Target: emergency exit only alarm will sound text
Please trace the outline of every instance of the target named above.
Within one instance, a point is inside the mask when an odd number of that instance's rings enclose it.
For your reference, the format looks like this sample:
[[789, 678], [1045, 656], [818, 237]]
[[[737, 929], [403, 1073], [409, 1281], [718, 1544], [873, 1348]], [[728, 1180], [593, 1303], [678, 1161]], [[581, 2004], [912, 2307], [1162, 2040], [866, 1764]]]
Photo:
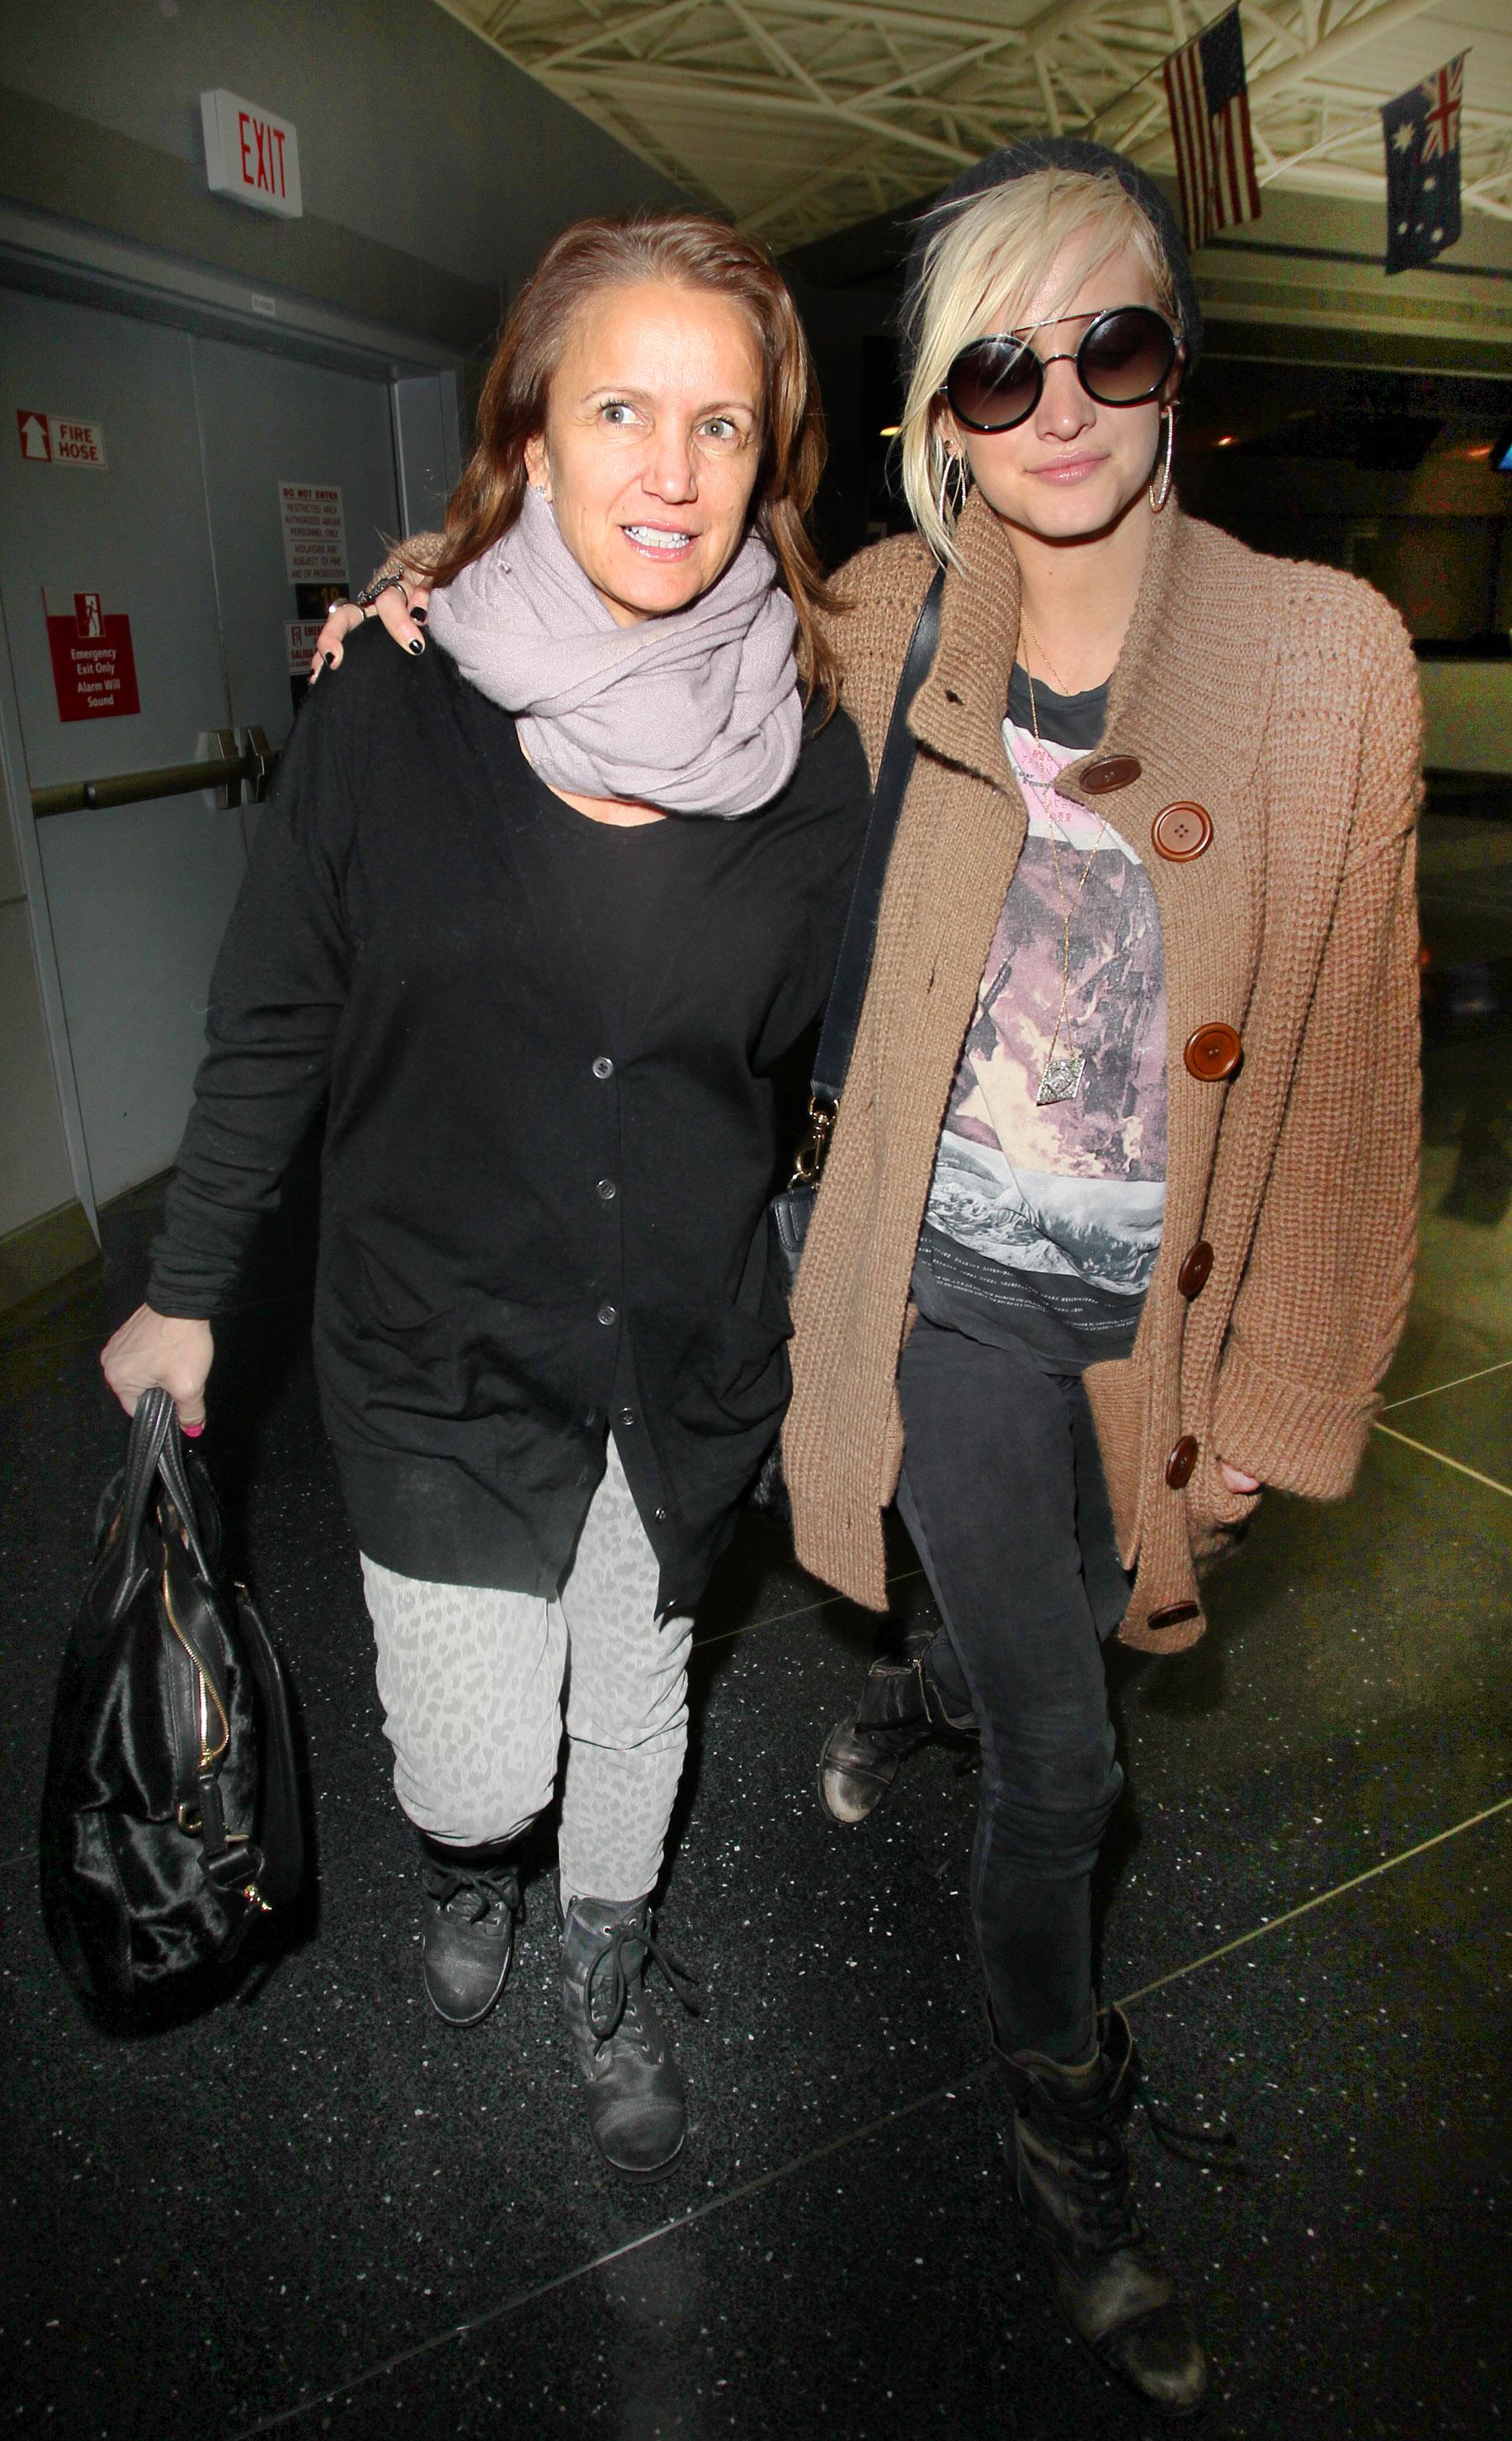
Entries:
[[44, 608], [60, 720], [65, 723], [136, 715], [140, 707], [130, 620], [126, 613], [107, 608], [103, 593], [92, 589], [61, 595], [50, 588], [44, 591]]
[[208, 188], [254, 208], [286, 217], [303, 216], [297, 130], [292, 122], [225, 89], [212, 89], [200, 94]]

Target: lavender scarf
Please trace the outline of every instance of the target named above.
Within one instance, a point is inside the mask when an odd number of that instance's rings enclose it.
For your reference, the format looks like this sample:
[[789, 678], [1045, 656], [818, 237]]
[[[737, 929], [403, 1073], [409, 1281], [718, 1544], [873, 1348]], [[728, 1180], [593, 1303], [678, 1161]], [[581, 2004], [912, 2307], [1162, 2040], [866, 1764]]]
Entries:
[[795, 617], [767, 546], [751, 534], [714, 587], [687, 607], [625, 628], [616, 624], [561, 536], [551, 506], [531, 487], [518, 521], [506, 535], [431, 599], [428, 630], [471, 682], [518, 718], [520, 742], [534, 769], [549, 786], [574, 793], [643, 802], [672, 812], [729, 818], [750, 813], [770, 801], [790, 779], [799, 753], [801, 714], [794, 657]]

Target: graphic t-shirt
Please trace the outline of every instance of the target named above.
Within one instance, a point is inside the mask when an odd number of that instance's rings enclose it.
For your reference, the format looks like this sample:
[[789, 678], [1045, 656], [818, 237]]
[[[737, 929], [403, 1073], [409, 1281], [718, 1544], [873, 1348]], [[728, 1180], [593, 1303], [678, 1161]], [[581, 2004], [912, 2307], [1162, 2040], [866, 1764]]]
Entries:
[[[1163, 947], [1158, 906], [1142, 859], [1109, 822], [1054, 792], [1055, 775], [1098, 741], [1106, 713], [1106, 687], [1065, 697], [1036, 684], [1037, 742], [1022, 670], [1015, 669], [1003, 735], [1029, 810], [1028, 833], [996, 931], [943, 1128], [915, 1271], [913, 1297], [927, 1318], [986, 1341], [1024, 1343], [1051, 1370], [1069, 1371], [1128, 1353], [1161, 1238], [1166, 1179], [1166, 1025]], [[1053, 1041], [1056, 1059], [1083, 1056], [1078, 1089], [1066, 1100], [1036, 1101]], [[1068, 990], [1056, 1040], [1062, 996], [1065, 901], [1071, 902]]]

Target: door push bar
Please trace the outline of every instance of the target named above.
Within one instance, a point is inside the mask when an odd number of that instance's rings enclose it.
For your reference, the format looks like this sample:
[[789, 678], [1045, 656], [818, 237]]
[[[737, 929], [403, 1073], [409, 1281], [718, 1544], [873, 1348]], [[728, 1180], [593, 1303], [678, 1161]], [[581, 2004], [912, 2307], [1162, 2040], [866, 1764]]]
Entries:
[[243, 802], [263, 802], [279, 759], [260, 727], [247, 727], [242, 731], [240, 748], [233, 729], [207, 732], [207, 756], [198, 761], [88, 781], [60, 784], [31, 791], [32, 812], [37, 819], [84, 810], [104, 809], [176, 795], [201, 793], [213, 788], [218, 809], [235, 807]]

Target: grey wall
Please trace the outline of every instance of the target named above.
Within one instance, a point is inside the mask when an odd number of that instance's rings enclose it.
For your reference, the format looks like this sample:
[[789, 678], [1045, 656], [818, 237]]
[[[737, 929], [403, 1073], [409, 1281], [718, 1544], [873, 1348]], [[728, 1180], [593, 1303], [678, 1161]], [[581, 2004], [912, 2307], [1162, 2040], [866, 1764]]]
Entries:
[[[0, 0], [0, 193], [334, 303], [342, 287], [351, 307], [465, 346], [487, 341], [503, 295], [528, 271], [549, 236], [577, 215], [681, 200], [666, 180], [494, 52], [431, 0]], [[281, 222], [205, 191], [198, 94], [225, 85], [297, 122], [306, 221]]]
[[[682, 201], [662, 177], [501, 59], [431, 0], [0, 0], [0, 198], [147, 249], [171, 291], [175, 260], [423, 337], [463, 359], [488, 350], [508, 298], [555, 230], [581, 214]], [[70, 1167], [12, 810], [0, 800], [0, 1310], [76, 1268], [91, 1242]], [[278, 220], [207, 190], [198, 95], [225, 85], [298, 126], [304, 218]]]

